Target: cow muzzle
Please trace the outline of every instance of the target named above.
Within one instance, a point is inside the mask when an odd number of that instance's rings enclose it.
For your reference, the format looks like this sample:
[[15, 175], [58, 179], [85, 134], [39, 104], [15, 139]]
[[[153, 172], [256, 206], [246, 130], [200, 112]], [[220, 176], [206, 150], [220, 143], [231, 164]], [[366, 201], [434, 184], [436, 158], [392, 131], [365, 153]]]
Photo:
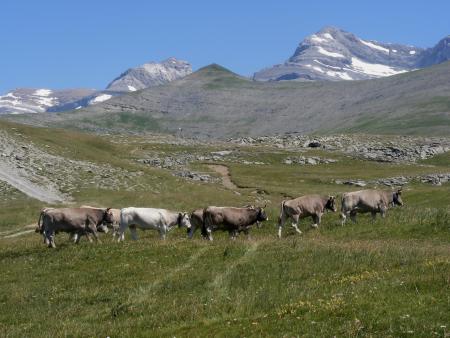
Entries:
[[97, 231], [104, 233], [108, 233], [109, 231], [108, 227], [105, 225], [101, 225], [97, 227]]

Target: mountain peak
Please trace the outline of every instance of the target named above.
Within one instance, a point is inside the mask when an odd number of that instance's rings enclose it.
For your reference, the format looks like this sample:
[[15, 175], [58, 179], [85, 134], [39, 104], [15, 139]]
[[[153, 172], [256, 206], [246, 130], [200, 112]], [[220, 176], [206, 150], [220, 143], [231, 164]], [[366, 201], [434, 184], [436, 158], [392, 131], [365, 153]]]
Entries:
[[137, 67], [129, 69], [111, 82], [107, 87], [107, 90], [123, 92], [130, 92], [154, 86], [161, 85], [180, 78], [192, 73], [192, 66], [186, 61], [177, 59], [174, 57], [170, 57], [160, 62], [149, 62]]
[[338, 27], [330, 25], [328, 25], [323, 27], [316, 33], [319, 34], [328, 33], [345, 32], [344, 30]]
[[[417, 47], [398, 44], [394, 44], [362, 39], [351, 33], [334, 26], [326, 26], [317, 32], [307, 37], [300, 43], [292, 56], [284, 63], [260, 71], [254, 74], [254, 79], [264, 81], [297, 80], [329, 80], [333, 81], [348, 80], [361, 80], [388, 76], [409, 71], [417, 68], [424, 54], [424, 49]], [[441, 41], [442, 45], [435, 55], [422, 62], [434, 64], [449, 58], [446, 51], [446, 43]]]

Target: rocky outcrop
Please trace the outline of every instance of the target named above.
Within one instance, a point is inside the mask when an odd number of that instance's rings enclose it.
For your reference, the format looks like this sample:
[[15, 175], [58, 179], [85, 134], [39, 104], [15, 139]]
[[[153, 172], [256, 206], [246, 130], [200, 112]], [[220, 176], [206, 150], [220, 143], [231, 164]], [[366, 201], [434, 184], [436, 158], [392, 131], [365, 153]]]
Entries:
[[338, 179], [334, 181], [336, 184], [340, 184], [356, 186], [361, 187], [371, 186], [382, 185], [390, 187], [396, 187], [403, 186], [412, 182], [413, 181], [435, 185], [439, 186], [445, 183], [450, 182], [450, 173], [435, 173], [433, 174], [428, 174], [413, 176], [401, 176], [397, 177], [383, 178], [372, 180], [367, 181], [359, 179], [355, 179], [345, 180]]
[[290, 164], [309, 165], [328, 164], [338, 162], [335, 159], [323, 158], [317, 156], [309, 157], [302, 156], [298, 157], [288, 157], [282, 162], [285, 164]]
[[445, 152], [450, 151], [450, 139], [446, 138], [430, 138], [399, 136], [393, 136], [385, 137], [381, 136], [355, 135], [343, 135], [315, 137], [288, 134], [288, 135], [252, 137], [230, 139], [227, 141], [239, 144], [264, 144], [286, 149], [306, 149], [311, 148], [311, 144], [320, 144], [321, 149], [333, 151], [339, 151], [355, 157], [373, 161], [386, 162], [416, 162], [420, 160], [426, 159]]

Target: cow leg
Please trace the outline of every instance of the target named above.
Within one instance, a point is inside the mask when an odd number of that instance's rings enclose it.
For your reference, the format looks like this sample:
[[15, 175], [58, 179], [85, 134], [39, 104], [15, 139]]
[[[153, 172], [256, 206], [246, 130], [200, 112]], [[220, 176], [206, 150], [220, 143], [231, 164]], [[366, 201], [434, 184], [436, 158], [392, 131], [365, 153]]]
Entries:
[[284, 212], [282, 211], [280, 216], [279, 219], [278, 233], [278, 237], [281, 238], [282, 232], [282, 228], [283, 228], [286, 221], [286, 217]]
[[53, 231], [46, 230], [45, 233], [47, 240], [47, 244], [49, 248], [56, 248], [55, 241], [54, 242], [55, 232]]
[[249, 241], [251, 239], [249, 231], [248, 227], [247, 229], [246, 227], [243, 231]]
[[72, 242], [78, 244], [80, 235], [79, 234], [78, 232], [74, 232], [76, 233], [72, 233], [70, 236], [70, 240], [74, 241]]
[[160, 228], [159, 233], [160, 231], [160, 238], [163, 240], [167, 239], [166, 238], [166, 229], [167, 228], [164, 227]]
[[96, 225], [89, 224], [87, 228], [87, 233], [85, 234], [92, 234], [94, 238], [97, 243], [101, 243], [101, 241], [96, 230]]
[[386, 214], [387, 208], [386, 206], [382, 206], [381, 208], [380, 206], [380, 214], [382, 218], [385, 218]]
[[121, 223], [118, 231], [118, 240], [116, 241], [120, 242], [124, 241], [125, 237], [124, 232], [125, 234], [125, 231], [128, 226], [127, 224]]
[[293, 218], [292, 227], [294, 227], [294, 229], [295, 229], [297, 233], [302, 234], [302, 233], [298, 227], [299, 217], [299, 215], [295, 215], [291, 218]]
[[[83, 234], [80, 230], [78, 233], [77, 231], [75, 238], [75, 242], [73, 243], [78, 244], [79, 244], [80, 241]], [[86, 234], [86, 237], [91, 241], [93, 240]]]
[[230, 230], [228, 231], [229, 233], [229, 237], [231, 240], [235, 240], [236, 238], [236, 231], [234, 230]]
[[213, 241], [212, 233], [212, 229], [209, 227], [206, 228], [207, 237], [209, 241]]
[[376, 211], [372, 211], [371, 214], [373, 223], [376, 219]]
[[356, 224], [356, 218], [357, 212], [354, 210], [350, 212], [350, 217], [354, 224], [355, 222]]
[[131, 236], [134, 241], [136, 241], [138, 238], [137, 230], [135, 226], [131, 226], [129, 227], [131, 235]]
[[340, 216], [342, 220], [341, 222], [341, 226], [344, 226], [346, 222], [346, 220], [348, 216], [348, 212], [346, 211], [341, 211], [341, 212]]
[[48, 246], [50, 243], [45, 231], [44, 230], [42, 234], [43, 236], [43, 240], [44, 244]]
[[196, 226], [194, 225], [192, 225], [190, 229], [187, 230], [187, 235], [189, 239], [193, 239], [192, 238], [196, 229]]
[[317, 229], [319, 224], [320, 224], [321, 219], [321, 215], [319, 214], [315, 215], [313, 215], [312, 218], [314, 223], [310, 226], [313, 226], [311, 227]]

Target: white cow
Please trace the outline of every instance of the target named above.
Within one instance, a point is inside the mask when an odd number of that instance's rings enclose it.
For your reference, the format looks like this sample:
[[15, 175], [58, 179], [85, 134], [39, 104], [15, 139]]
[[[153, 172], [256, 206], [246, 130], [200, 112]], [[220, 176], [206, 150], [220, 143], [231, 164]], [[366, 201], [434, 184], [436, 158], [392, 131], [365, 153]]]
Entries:
[[124, 239], [124, 232], [129, 226], [133, 241], [138, 239], [137, 238], [136, 226], [144, 230], [151, 229], [158, 230], [160, 234], [161, 239], [165, 239], [167, 232], [171, 230], [176, 224], [178, 227], [185, 226], [190, 229], [191, 225], [189, 215], [183, 212], [175, 212], [164, 209], [128, 207], [121, 209], [120, 217], [119, 234], [118, 242], [125, 240]]

